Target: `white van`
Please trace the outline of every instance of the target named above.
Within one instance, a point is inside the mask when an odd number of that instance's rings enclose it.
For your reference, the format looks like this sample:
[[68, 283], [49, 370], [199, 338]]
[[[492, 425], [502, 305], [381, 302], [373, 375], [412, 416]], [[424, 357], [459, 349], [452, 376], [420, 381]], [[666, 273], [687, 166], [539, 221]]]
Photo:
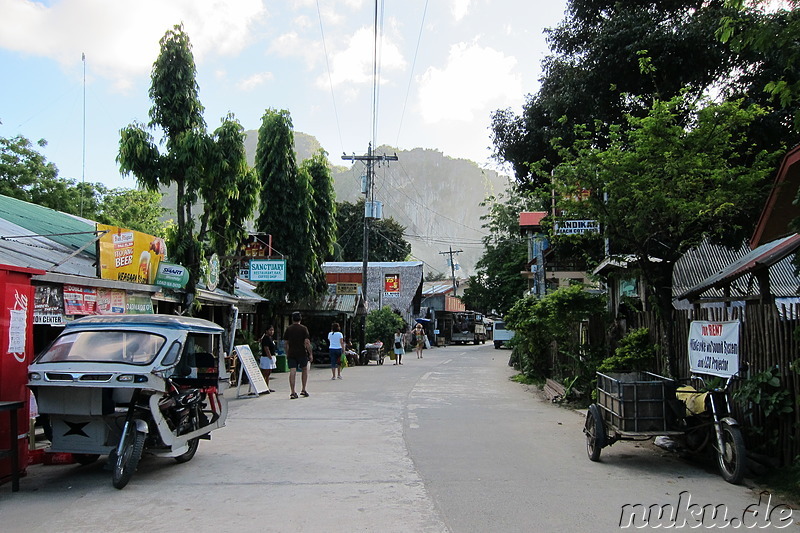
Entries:
[[506, 342], [510, 340], [514, 337], [514, 331], [507, 329], [504, 321], [500, 320], [494, 320], [493, 329], [493, 340], [495, 349], [499, 349]]

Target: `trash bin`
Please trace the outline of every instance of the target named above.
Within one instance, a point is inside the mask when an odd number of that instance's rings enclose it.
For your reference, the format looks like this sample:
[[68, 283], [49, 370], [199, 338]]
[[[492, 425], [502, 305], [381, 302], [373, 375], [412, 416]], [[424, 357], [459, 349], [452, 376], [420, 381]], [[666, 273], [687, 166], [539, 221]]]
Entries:
[[276, 355], [276, 369], [273, 370], [273, 372], [288, 372], [287, 356], [284, 354]]

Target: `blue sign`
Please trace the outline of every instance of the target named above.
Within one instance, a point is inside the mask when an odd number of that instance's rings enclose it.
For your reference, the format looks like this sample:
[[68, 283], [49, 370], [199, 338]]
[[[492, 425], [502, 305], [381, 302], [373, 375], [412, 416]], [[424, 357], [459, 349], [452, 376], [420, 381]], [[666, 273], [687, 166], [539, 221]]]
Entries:
[[250, 262], [250, 281], [261, 282], [286, 282], [286, 260], [266, 260], [252, 259]]

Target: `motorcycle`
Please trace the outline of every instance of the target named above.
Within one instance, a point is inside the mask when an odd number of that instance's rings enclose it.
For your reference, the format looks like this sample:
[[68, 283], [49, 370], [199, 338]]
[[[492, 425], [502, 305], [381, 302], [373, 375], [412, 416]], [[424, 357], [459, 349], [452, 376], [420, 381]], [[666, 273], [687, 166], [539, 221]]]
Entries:
[[179, 464], [193, 459], [201, 439], [210, 439], [210, 432], [225, 425], [228, 406], [223, 394], [229, 383], [229, 376], [224, 367], [225, 355], [221, 346], [223, 329], [214, 323], [194, 318], [160, 315], [124, 315], [119, 317], [96, 316], [79, 319], [67, 325], [64, 331], [29, 367], [28, 384], [36, 396], [40, 414], [46, 415], [50, 425], [51, 445], [49, 451], [74, 453], [79, 462], [87, 465], [107, 453], [114, 488], [123, 489], [132, 478], [144, 453], [174, 458]]

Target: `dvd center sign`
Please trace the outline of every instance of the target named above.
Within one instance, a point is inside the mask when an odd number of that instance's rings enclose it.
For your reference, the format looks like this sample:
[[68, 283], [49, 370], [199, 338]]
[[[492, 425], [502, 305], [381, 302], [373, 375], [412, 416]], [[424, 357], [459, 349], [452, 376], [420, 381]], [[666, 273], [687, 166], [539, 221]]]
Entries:
[[261, 260], [253, 259], [250, 262], [249, 274], [250, 272], [249, 280], [257, 282], [286, 282], [286, 260]]

